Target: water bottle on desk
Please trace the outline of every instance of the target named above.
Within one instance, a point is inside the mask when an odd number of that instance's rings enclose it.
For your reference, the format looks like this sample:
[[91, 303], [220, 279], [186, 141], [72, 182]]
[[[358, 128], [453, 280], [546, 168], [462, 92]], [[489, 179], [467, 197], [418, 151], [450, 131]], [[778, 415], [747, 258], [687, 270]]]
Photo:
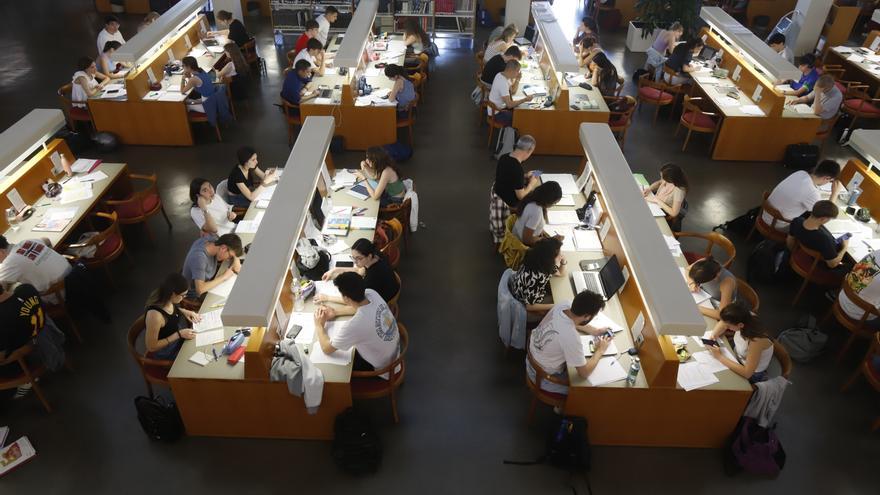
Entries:
[[634, 386], [638, 375], [640, 371], [640, 360], [636, 355], [632, 359], [628, 374], [626, 380], [627, 386]]
[[10, 227], [13, 231], [17, 231], [20, 226], [20, 221], [16, 211], [14, 207], [10, 207], [6, 209], [6, 216], [7, 222]]
[[298, 312], [304, 310], [304, 301], [302, 295], [302, 286], [299, 278], [294, 278], [291, 284], [291, 290], [293, 297], [294, 307], [294, 311]]
[[851, 192], [849, 198], [847, 202], [847, 206], [855, 206], [860, 195], [861, 195], [862, 191], [860, 188], [854, 188]]

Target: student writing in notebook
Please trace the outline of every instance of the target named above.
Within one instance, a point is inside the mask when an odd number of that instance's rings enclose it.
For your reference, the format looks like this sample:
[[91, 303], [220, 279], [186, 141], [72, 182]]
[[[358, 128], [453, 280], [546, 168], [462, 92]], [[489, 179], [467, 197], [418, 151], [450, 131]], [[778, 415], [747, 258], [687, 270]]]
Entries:
[[171, 360], [177, 355], [184, 340], [189, 340], [196, 336], [190, 324], [200, 322], [202, 317], [196, 312], [180, 308], [179, 305], [186, 295], [188, 290], [188, 284], [186, 278], [176, 272], [168, 275], [158, 288], [149, 297], [145, 311], [145, 322], [146, 328], [144, 340], [148, 357], [156, 359]]
[[681, 227], [681, 220], [686, 214], [686, 204], [685, 200], [689, 187], [687, 178], [682, 168], [672, 163], [667, 163], [660, 168], [661, 179], [653, 183], [642, 192], [648, 202], [655, 204], [662, 209], [672, 230], [677, 232]]
[[712, 307], [698, 306], [698, 308], [703, 315], [718, 320], [720, 316], [720, 310], [738, 300], [736, 277], [710, 255], [691, 264], [686, 271], [688, 284], [691, 292], [705, 291], [711, 298]]
[[380, 147], [369, 147], [366, 152], [366, 158], [360, 162], [360, 170], [356, 173], [357, 179], [363, 182], [372, 199], [379, 200], [382, 207], [392, 204], [402, 203], [406, 193], [406, 189], [401, 177], [400, 171], [386, 151]]
[[553, 307], [552, 303], [544, 302], [551, 277], [565, 275], [566, 260], [561, 252], [562, 242], [555, 238], [545, 238], [538, 241], [526, 252], [522, 264], [511, 279], [511, 291], [514, 297], [525, 305], [528, 312], [544, 314]]
[[[238, 273], [241, 269], [241, 257], [243, 253], [242, 241], [237, 234], [228, 233], [220, 236], [216, 239], [204, 237], [197, 239], [192, 245], [184, 261], [182, 272], [189, 284], [189, 291], [188, 296], [192, 298], [199, 298], [212, 289]], [[224, 261], [229, 261], [229, 265], [226, 270], [218, 274], [218, 268]]]
[[[560, 201], [562, 195], [561, 186], [556, 182], [550, 181], [540, 185], [522, 199], [516, 211], [518, 217], [513, 228], [513, 234], [525, 245], [532, 246], [540, 239], [547, 236], [544, 230], [546, 210]], [[562, 240], [564, 236], [556, 235], [557, 239]]]

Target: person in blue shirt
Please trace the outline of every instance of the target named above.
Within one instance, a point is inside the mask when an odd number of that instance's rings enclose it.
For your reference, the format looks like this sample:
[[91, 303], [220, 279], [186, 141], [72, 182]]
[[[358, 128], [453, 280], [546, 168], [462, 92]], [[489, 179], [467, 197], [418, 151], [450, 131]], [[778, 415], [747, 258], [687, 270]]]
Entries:
[[317, 94], [316, 90], [309, 91], [307, 85], [311, 80], [311, 64], [309, 61], [300, 59], [294, 66], [285, 76], [281, 93], [281, 98], [293, 105], [299, 105], [303, 99], [307, 99], [312, 97]]
[[813, 88], [820, 75], [816, 67], [816, 57], [812, 54], [806, 54], [798, 59], [798, 67], [803, 74], [797, 82], [790, 80], [781, 82], [781, 84], [789, 84], [792, 89], [791, 91], [783, 91], [783, 95], [800, 97], [813, 91]]
[[389, 102], [396, 102], [398, 112], [405, 112], [408, 106], [416, 97], [416, 92], [413, 83], [407, 77], [406, 70], [401, 66], [394, 64], [388, 64], [384, 70], [384, 75], [394, 82], [388, 97]]

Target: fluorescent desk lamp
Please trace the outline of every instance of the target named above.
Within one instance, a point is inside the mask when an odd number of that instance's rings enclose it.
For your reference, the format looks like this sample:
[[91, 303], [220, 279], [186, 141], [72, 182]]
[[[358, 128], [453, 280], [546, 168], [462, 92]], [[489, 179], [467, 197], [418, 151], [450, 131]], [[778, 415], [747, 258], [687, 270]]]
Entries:
[[341, 44], [334, 59], [334, 66], [346, 68], [353, 71], [359, 64], [369, 36], [372, 31], [373, 24], [378, 8], [378, 0], [361, 0], [357, 7]]
[[579, 72], [579, 67], [569, 40], [562, 31], [549, 2], [544, 1], [531, 3], [532, 14], [537, 28], [554, 70], [558, 72]]
[[65, 118], [63, 112], [57, 109], [34, 109], [17, 122], [0, 134], [0, 183], [13, 174], [36, 149], [43, 145], [58, 131], [65, 126]]
[[113, 55], [113, 61], [127, 63], [136, 64], [145, 58], [151, 56], [156, 50], [160, 49], [164, 41], [169, 37], [177, 33], [181, 27], [197, 15], [201, 8], [206, 4], [208, 0], [181, 0], [142, 31], [138, 33], [118, 49]]

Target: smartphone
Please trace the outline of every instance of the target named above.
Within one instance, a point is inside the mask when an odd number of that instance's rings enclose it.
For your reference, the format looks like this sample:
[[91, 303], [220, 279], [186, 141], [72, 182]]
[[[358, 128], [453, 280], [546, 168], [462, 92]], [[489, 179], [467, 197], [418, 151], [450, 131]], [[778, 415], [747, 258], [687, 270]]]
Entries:
[[295, 339], [298, 335], [302, 329], [302, 326], [294, 324], [295, 325], [292, 325], [290, 330], [287, 335], [287, 337], [291, 339]]
[[335, 267], [352, 267], [354, 266], [354, 262], [352, 261], [339, 261], [335, 263]]
[[541, 170], [533, 170], [530, 174], [534, 177], [540, 177], [543, 173], [543, 171]]
[[848, 232], [838, 238], [838, 241], [844, 241], [849, 239], [852, 237], [852, 233]]
[[614, 334], [612, 330], [608, 329], [602, 336], [604, 336], [608, 338], [613, 340], [614, 336]]
[[701, 338], [702, 344], [716, 347], [720, 347], [719, 343], [715, 340], [703, 338]]

